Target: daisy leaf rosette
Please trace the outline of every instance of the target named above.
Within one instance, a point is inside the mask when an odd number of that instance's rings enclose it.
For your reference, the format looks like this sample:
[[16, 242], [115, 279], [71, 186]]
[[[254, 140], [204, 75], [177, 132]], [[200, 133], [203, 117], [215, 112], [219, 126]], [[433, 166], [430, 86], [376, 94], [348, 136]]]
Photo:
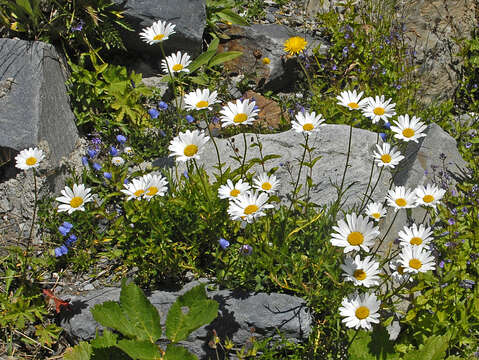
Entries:
[[314, 111], [312, 113], [306, 112], [300, 112], [295, 115], [296, 120], [291, 122], [292, 127], [295, 132], [302, 133], [306, 133], [315, 132], [319, 131], [320, 127], [325, 120], [321, 114], [316, 115]]
[[381, 302], [377, 298], [375, 294], [366, 293], [359, 295], [354, 293], [351, 297], [343, 299], [339, 311], [340, 315], [345, 318], [341, 321], [349, 328], [353, 328], [357, 329], [362, 328], [369, 331], [372, 330], [372, 323], [379, 323], [379, 310]]
[[37, 148], [28, 148], [30, 149], [25, 149], [21, 151], [15, 158], [16, 162], [15, 167], [16, 167], [22, 170], [26, 170], [39, 167], [40, 163], [44, 158], [44, 154], [42, 150]]
[[218, 190], [218, 195], [220, 199], [233, 199], [237, 198], [240, 194], [243, 194], [250, 190], [250, 185], [241, 179], [235, 184], [233, 183], [231, 179], [228, 179], [226, 184], [220, 186]]
[[332, 234], [331, 245], [344, 248], [344, 254], [354, 250], [358, 251], [363, 248], [367, 253], [374, 244], [374, 240], [380, 233], [378, 227], [368, 221], [367, 217], [359, 216], [354, 213], [346, 215], [346, 222], [342, 219], [338, 221], [337, 226], [333, 226], [333, 230], [337, 232]]
[[424, 246], [430, 243], [433, 239], [432, 235], [433, 235], [432, 229], [423, 225], [423, 224], [418, 225], [414, 223], [411, 227], [404, 226], [403, 230], [399, 231], [398, 235], [401, 245], [405, 246], [409, 245], [410, 246]]
[[269, 209], [275, 207], [267, 202], [269, 198], [267, 194], [262, 192], [257, 194], [254, 190], [240, 195], [236, 198], [230, 201], [228, 213], [233, 220], [240, 220], [252, 223], [256, 218], [267, 215], [263, 210]]
[[379, 283], [379, 263], [372, 260], [372, 256], [368, 256], [363, 260], [359, 257], [361, 256], [357, 255], [354, 259], [349, 256], [345, 258], [344, 262], [341, 266], [341, 268], [344, 272], [342, 276], [344, 277], [346, 281], [351, 281], [356, 286], [363, 286], [367, 288], [378, 285]]
[[238, 99], [234, 102], [229, 102], [224, 106], [220, 112], [221, 116], [220, 116], [223, 126], [251, 125], [254, 121], [259, 112], [259, 109], [255, 109], [255, 101], [250, 101], [250, 99], [242, 100]]
[[365, 104], [362, 109], [362, 112], [365, 117], [370, 118], [373, 124], [374, 124], [382, 120], [386, 123], [392, 116], [396, 115], [395, 108], [396, 103], [391, 103], [392, 99], [385, 100], [384, 95], [374, 97], [370, 97], [365, 100], [367, 100]]
[[203, 131], [195, 130], [191, 131], [186, 129], [186, 132], [182, 132], [171, 141], [168, 148], [172, 154], [169, 156], [175, 156], [177, 161], [181, 161], [185, 162], [191, 159], [200, 159], [200, 155], [204, 149], [204, 145], [208, 142], [210, 138]]
[[143, 41], [147, 42], [150, 45], [152, 45], [163, 42], [169, 38], [169, 36], [175, 33], [174, 28], [177, 26], [174, 24], [166, 23], [166, 21], [160, 21], [155, 22], [149, 27], [143, 29], [139, 34]]
[[338, 100], [337, 104], [346, 107], [350, 110], [360, 110], [366, 106], [368, 102], [368, 98], [363, 99], [361, 100], [363, 94], [362, 90], [359, 94], [356, 90], [350, 91], [348, 90], [343, 92], [335, 98]]
[[421, 119], [414, 116], [410, 119], [408, 114], [398, 116], [398, 119], [394, 121], [394, 125], [390, 128], [394, 133], [394, 137], [398, 139], [406, 142], [413, 141], [417, 143], [420, 138], [427, 136], [424, 132], [427, 126], [422, 122], [420, 121]]
[[435, 259], [430, 252], [421, 246], [415, 246], [407, 245], [403, 247], [399, 257], [400, 258], [399, 263], [404, 267], [404, 271], [412, 273], [426, 272], [435, 269]]
[[75, 211], [85, 211], [84, 205], [88, 202], [92, 201], [91, 188], [86, 188], [84, 184], [74, 184], [72, 189], [67, 186], [60, 192], [63, 196], [55, 198], [57, 199], [55, 200], [61, 203], [58, 207], [58, 212], [68, 212], [69, 215]]

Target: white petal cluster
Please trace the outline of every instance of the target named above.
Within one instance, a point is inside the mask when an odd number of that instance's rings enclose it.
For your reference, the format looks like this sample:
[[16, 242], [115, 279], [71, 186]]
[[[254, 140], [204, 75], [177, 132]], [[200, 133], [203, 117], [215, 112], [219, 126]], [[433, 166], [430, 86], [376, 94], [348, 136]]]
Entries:
[[85, 211], [84, 205], [88, 202], [92, 201], [91, 188], [86, 188], [84, 184], [74, 184], [72, 188], [65, 186], [64, 190], [60, 190], [63, 196], [55, 198], [57, 199], [55, 200], [61, 203], [58, 208], [58, 212], [68, 212], [69, 215], [75, 211]]
[[171, 156], [175, 156], [177, 161], [187, 161], [191, 159], [200, 159], [200, 155], [204, 149], [204, 145], [209, 141], [209, 137], [203, 131], [195, 130], [191, 131], [186, 129], [186, 132], [182, 132], [171, 141], [168, 148], [171, 152]]
[[373, 246], [375, 238], [380, 234], [379, 228], [372, 223], [371, 224], [365, 216], [353, 214], [346, 214], [346, 222], [342, 219], [338, 221], [337, 226], [333, 226], [333, 229], [337, 232], [332, 234], [331, 244], [334, 246], [344, 247], [344, 252], [347, 253], [354, 250], [358, 251], [362, 249], [367, 252]]

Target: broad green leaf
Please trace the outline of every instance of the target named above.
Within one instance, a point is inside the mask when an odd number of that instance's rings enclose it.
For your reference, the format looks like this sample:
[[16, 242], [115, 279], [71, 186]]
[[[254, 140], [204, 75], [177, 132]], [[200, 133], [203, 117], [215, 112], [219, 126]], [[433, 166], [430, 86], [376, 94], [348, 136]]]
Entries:
[[187, 349], [177, 346], [170, 344], [167, 347], [165, 355], [164, 360], [197, 360], [198, 358], [194, 355], [190, 353]]
[[242, 55], [243, 53], [239, 51], [227, 51], [229, 52], [225, 52], [215, 55], [209, 62], [207, 67], [211, 67], [229, 61], [238, 57]]
[[92, 346], [87, 342], [80, 342], [78, 345], [74, 346], [71, 350], [66, 352], [65, 353], [63, 357], [64, 360], [88, 360], [90, 359], [93, 352]]
[[218, 303], [207, 298], [204, 284], [200, 284], [178, 298], [171, 307], [168, 314], [166, 322], [166, 336], [174, 343], [186, 339], [189, 334], [203, 325], [208, 324], [217, 317], [218, 311]]
[[95, 339], [91, 340], [91, 345], [95, 348], [106, 348], [116, 346], [118, 335], [115, 334], [107, 329], [106, 328], [101, 336], [97, 333]]
[[[399, 359], [399, 355], [395, 353], [393, 343], [389, 340], [389, 336], [386, 329], [381, 326], [379, 327], [375, 327], [371, 333], [363, 330], [359, 331], [349, 349], [349, 354], [351, 359], [364, 360], [388, 360]], [[352, 330], [349, 337], [354, 336]]]
[[120, 304], [116, 302], [112, 301], [108, 301], [101, 304], [96, 304], [91, 310], [94, 319], [102, 325], [116, 330], [123, 334], [125, 336], [131, 337], [135, 337], [135, 330], [131, 325], [129, 320], [122, 312]]
[[150, 302], [139, 287], [133, 283], [127, 284], [128, 285], [123, 284], [120, 296], [120, 303], [123, 311], [130, 321], [130, 325], [135, 328], [136, 338], [140, 340], [147, 340], [151, 342], [154, 342], [160, 338], [162, 333], [160, 318], [158, 311]]
[[237, 14], [231, 10], [229, 9], [225, 9], [216, 13], [219, 17], [234, 24], [246, 26], [250, 25], [249, 24], [243, 17]]
[[26, 13], [32, 17], [32, 19], [35, 17], [30, 3], [29, 0], [16, 0], [17, 5], [23, 9]]
[[404, 356], [404, 360], [440, 360], [444, 359], [448, 345], [449, 339], [449, 335], [445, 335], [441, 336], [433, 336], [429, 338], [424, 345], [424, 346], [417, 350], [408, 353]]
[[208, 47], [207, 51], [215, 51], [215, 53], [217, 49], [219, 44], [219, 40], [218, 38], [214, 38], [210, 43]]
[[214, 56], [216, 52], [216, 48], [215, 50], [209, 50], [199, 55], [188, 67], [188, 68], [191, 72], [193, 72], [202, 66], [208, 63], [213, 56]]
[[148, 341], [144, 341], [130, 340], [123, 339], [118, 342], [117, 347], [134, 359], [147, 360], [157, 360], [162, 359], [162, 354], [158, 346]]

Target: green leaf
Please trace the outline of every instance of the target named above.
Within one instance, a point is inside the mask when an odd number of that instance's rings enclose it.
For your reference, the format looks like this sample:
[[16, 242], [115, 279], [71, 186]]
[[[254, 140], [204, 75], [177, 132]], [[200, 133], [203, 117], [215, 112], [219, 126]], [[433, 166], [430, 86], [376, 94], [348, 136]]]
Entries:
[[209, 50], [199, 55], [188, 67], [191, 73], [192, 72], [193, 72], [209, 62], [211, 58], [215, 55], [216, 51], [216, 48], [215, 50]]
[[29, 15], [33, 18], [35, 17], [30, 2], [27, 0], [16, 0], [16, 4], [20, 7]]
[[91, 340], [91, 345], [95, 348], [106, 348], [116, 346], [117, 342], [118, 335], [115, 334], [107, 329], [105, 329], [100, 337], [97, 332], [95, 339]]
[[198, 358], [194, 355], [184, 348], [169, 344], [167, 347], [166, 352], [164, 358], [164, 360], [197, 360]]
[[217, 317], [218, 311], [218, 303], [213, 300], [209, 300], [206, 295], [205, 284], [200, 284], [179, 297], [171, 307], [168, 314], [166, 322], [166, 334], [168, 338], [175, 343], [179, 341], [184, 340], [189, 336], [189, 334], [201, 326], [209, 323]]
[[237, 14], [231, 10], [229, 9], [224, 9], [216, 13], [221, 19], [228, 21], [234, 24], [246, 26], [250, 25], [249, 24], [243, 17]]
[[65, 352], [64, 356], [63, 357], [64, 360], [88, 360], [90, 359], [93, 352], [92, 346], [87, 342], [80, 342], [80, 343], [72, 348], [71, 351]]
[[123, 334], [125, 336], [131, 337], [135, 337], [135, 333], [133, 328], [132, 328], [129, 320], [123, 313], [120, 304], [116, 302], [112, 301], [108, 301], [101, 304], [95, 305], [91, 310], [94, 319], [102, 325], [116, 330]]
[[[349, 349], [349, 354], [351, 359], [364, 360], [388, 360], [399, 359], [399, 355], [395, 353], [393, 343], [389, 340], [389, 336], [386, 329], [381, 326], [379, 327], [375, 327], [372, 333], [363, 330], [359, 331]], [[350, 330], [350, 337], [354, 336], [354, 332]]]
[[162, 354], [158, 346], [148, 341], [144, 341], [130, 340], [123, 339], [118, 342], [117, 347], [134, 359], [149, 360], [158, 360], [162, 358]]
[[208, 47], [208, 50], [206, 51], [212, 51], [216, 52], [219, 44], [219, 40], [218, 38], [214, 38], [210, 43]]
[[208, 67], [212, 67], [231, 60], [238, 57], [242, 55], [243, 53], [239, 51], [227, 51], [229, 52], [224, 52], [216, 55], [209, 61], [208, 66]]
[[404, 356], [404, 360], [440, 360], [444, 359], [448, 346], [449, 338], [448, 334], [441, 336], [435, 336], [429, 337], [423, 347], [417, 350], [408, 353]]

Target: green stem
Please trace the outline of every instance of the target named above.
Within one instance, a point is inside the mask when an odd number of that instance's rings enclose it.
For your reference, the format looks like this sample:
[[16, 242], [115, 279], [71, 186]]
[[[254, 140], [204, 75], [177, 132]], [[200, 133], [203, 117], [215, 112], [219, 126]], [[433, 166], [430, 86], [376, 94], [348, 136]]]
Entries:
[[351, 123], [350, 128], [348, 144], [348, 148], [346, 161], [344, 170], [341, 183], [337, 201], [338, 205], [340, 204], [343, 193], [344, 182], [349, 164], [349, 160], [350, 156], [352, 139], [352, 131], [353, 127]]
[[244, 167], [247, 151], [247, 141], [245, 132], [243, 132], [244, 148], [243, 157], [241, 165], [241, 175], [243, 179], [244, 177]]
[[206, 114], [205, 112], [204, 118], [209, 135], [214, 145], [217, 157], [218, 164], [218, 168], [220, 172], [220, 182], [221, 184], [223, 180], [223, 176], [221, 160], [219, 150], [215, 140], [212, 134], [211, 130], [209, 126], [208, 119]]
[[[371, 169], [367, 186], [366, 190], [365, 190], [363, 199], [360, 206], [360, 214], [363, 210], [363, 206], [365, 201], [368, 196], [367, 195], [370, 185], [371, 185], [372, 177], [374, 171], [375, 161], [374, 157], [373, 156]], [[379, 137], [379, 132], [377, 135], [376, 144], [378, 143]]]
[[[180, 110], [178, 102], [178, 98], [176, 90], [176, 83], [175, 78], [172, 73], [167, 63], [167, 67], [168, 73], [170, 77], [174, 95], [176, 110], [179, 115], [180, 111]], [[160, 43], [160, 49], [164, 59], [165, 59], [166, 62], [166, 55], [163, 47], [163, 43], [161, 41]], [[177, 135], [179, 131], [179, 126], [177, 126]]]
[[196, 161], [197, 160], [193, 158], [194, 165], [202, 183], [205, 192], [205, 196], [209, 203], [209, 197], [205, 181], [202, 173], [201, 173]]
[[382, 238], [378, 246], [374, 252], [373, 252], [372, 256], [374, 257], [374, 256], [377, 252], [381, 246], [387, 236], [395, 221], [398, 214], [398, 211], [396, 211], [393, 219], [386, 232]]
[[311, 93], [313, 93], [313, 87], [311, 79], [306, 69], [299, 56], [297, 58], [298, 62], [304, 73], [307, 79], [308, 83]]
[[299, 183], [301, 173], [305, 157], [308, 146], [308, 142], [309, 136], [307, 133], [305, 136], [305, 145], [303, 153], [300, 164], [300, 167], [298, 171], [298, 174], [293, 191], [293, 198], [288, 209], [288, 213], [289, 213], [292, 207], [294, 202], [296, 199], [296, 190]]

